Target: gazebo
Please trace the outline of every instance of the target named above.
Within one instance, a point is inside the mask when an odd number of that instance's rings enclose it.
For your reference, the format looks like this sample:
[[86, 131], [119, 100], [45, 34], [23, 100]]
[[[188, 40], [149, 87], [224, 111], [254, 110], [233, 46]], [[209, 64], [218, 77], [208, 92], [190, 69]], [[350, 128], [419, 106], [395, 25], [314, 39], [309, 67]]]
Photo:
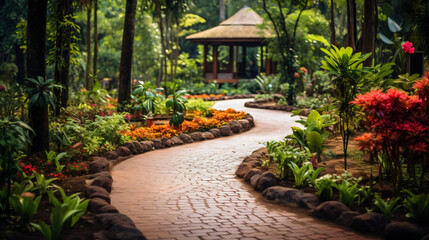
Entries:
[[[263, 24], [263, 18], [256, 13], [255, 11], [248, 7], [244, 7], [232, 16], [217, 26], [201, 32], [190, 35], [185, 38], [190, 41], [205, 45], [204, 46], [203, 75], [206, 82], [229, 83], [238, 83], [239, 79], [252, 78], [259, 72], [264, 72], [268, 75], [274, 72], [273, 64], [271, 58], [267, 57], [268, 54], [266, 38], [273, 38], [274, 34], [268, 29], [261, 29], [258, 25]], [[247, 55], [247, 48], [256, 48], [259, 53], [259, 62], [254, 58], [248, 64]], [[225, 51], [221, 51], [225, 61], [220, 61], [219, 56], [220, 48]], [[209, 60], [207, 54], [211, 47], [212, 55]]]

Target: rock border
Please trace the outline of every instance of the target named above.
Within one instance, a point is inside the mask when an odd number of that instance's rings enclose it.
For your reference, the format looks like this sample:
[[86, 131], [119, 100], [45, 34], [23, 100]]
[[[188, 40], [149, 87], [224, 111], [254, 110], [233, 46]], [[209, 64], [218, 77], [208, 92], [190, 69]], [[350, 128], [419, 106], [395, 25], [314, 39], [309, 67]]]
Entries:
[[273, 201], [281, 205], [308, 209], [312, 216], [335, 222], [340, 225], [351, 228], [357, 231], [365, 233], [380, 235], [389, 240], [410, 239], [429, 239], [429, 227], [409, 222], [403, 222], [391, 221], [385, 218], [382, 214], [371, 212], [361, 214], [358, 212], [352, 211], [342, 203], [338, 201], [328, 201], [320, 203], [317, 195], [310, 193], [304, 193], [303, 191], [278, 185], [279, 180], [273, 173], [257, 168], [261, 166], [260, 158], [269, 156], [266, 148], [262, 147], [252, 152], [252, 154], [246, 157], [238, 167], [235, 173], [239, 178], [244, 178], [245, 181], [253, 186], [255, 190], [262, 192], [262, 196], [268, 200]]
[[245, 95], [240, 95], [224, 96], [216, 97], [218, 98], [213, 97], [205, 98], [201, 98], [205, 101], [218, 101], [229, 100], [238, 99], [253, 98], [257, 95], [255, 94], [243, 94]]
[[114, 150], [107, 152], [100, 156], [91, 157], [89, 169], [91, 175], [88, 175], [84, 192], [85, 197], [89, 199], [88, 210], [95, 214], [95, 220], [104, 229], [100, 232], [94, 233], [94, 236], [102, 239], [121, 240], [141, 240], [146, 239], [142, 232], [137, 229], [135, 225], [129, 217], [120, 213], [115, 207], [110, 204], [110, 196], [113, 180], [110, 171], [115, 165], [136, 155], [142, 154], [153, 150], [162, 149], [194, 142], [207, 140], [229, 136], [247, 131], [255, 126], [253, 117], [247, 113], [246, 118], [238, 120], [232, 120], [226, 125], [211, 129], [205, 132], [196, 132], [189, 134], [183, 134], [169, 138], [155, 139], [148, 141], [134, 141], [128, 142]]
[[[299, 108], [294, 106], [284, 105], [268, 106], [264, 106], [263, 103], [272, 102], [272, 100], [261, 99], [257, 99], [252, 102], [246, 102], [244, 105], [245, 107], [262, 109], [271, 110], [278, 110], [283, 111], [290, 112], [301, 109]], [[304, 116], [308, 116], [311, 110], [312, 109], [304, 108], [299, 114], [299, 115]]]

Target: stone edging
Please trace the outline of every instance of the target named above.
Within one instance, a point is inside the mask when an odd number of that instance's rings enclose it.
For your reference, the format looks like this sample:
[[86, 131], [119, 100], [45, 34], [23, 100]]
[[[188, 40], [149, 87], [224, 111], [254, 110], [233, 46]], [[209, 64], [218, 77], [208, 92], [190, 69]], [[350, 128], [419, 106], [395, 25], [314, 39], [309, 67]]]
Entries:
[[213, 97], [207, 98], [203, 98], [204, 101], [220, 101], [227, 100], [240, 99], [253, 98], [257, 95], [255, 94], [247, 94], [245, 95], [240, 95], [224, 96], [216, 97], [218, 98]]
[[268, 157], [268, 150], [264, 147], [257, 150], [253, 151], [251, 155], [246, 157], [236, 170], [235, 174], [250, 184], [258, 191], [262, 191], [262, 196], [267, 199], [274, 201], [278, 204], [309, 209], [314, 217], [332, 221], [343, 226], [350, 227], [355, 230], [362, 232], [374, 234], [383, 234], [385, 239], [429, 239], [429, 228], [425, 226], [408, 222], [402, 222], [390, 221], [381, 214], [373, 212], [363, 213], [352, 211], [342, 203], [338, 201], [330, 201], [319, 203], [319, 199], [315, 194], [307, 193], [297, 189], [280, 186], [277, 178], [273, 173], [256, 168], [261, 164], [260, 158], [264, 157]]
[[[278, 110], [282, 111], [291, 112], [295, 110], [299, 110], [300, 108], [294, 106], [282, 105], [268, 106], [264, 106], [263, 103], [271, 102], [273, 101], [262, 99], [258, 99], [260, 100], [255, 100], [252, 102], [247, 102], [243, 105], [246, 107], [253, 108], [265, 109], [270, 110]], [[304, 116], [308, 116], [311, 110], [312, 109], [302, 109], [302, 110], [299, 115]]]
[[246, 118], [239, 120], [232, 120], [226, 125], [211, 129], [205, 132], [196, 132], [189, 134], [183, 134], [169, 138], [155, 139], [148, 141], [137, 142], [137, 141], [128, 142], [123, 146], [118, 147], [115, 151], [106, 152], [103, 156], [92, 157], [89, 169], [92, 175], [90, 175], [85, 188], [84, 195], [89, 199], [88, 210], [95, 214], [95, 220], [105, 230], [93, 235], [102, 239], [135, 240], [146, 239], [139, 229], [137, 229], [135, 225], [129, 217], [120, 213], [115, 207], [110, 204], [110, 196], [113, 180], [110, 171], [114, 165], [133, 156], [154, 150], [166, 148], [196, 141], [202, 141], [220, 137], [224, 137], [250, 130], [255, 124], [252, 116], [247, 113]]

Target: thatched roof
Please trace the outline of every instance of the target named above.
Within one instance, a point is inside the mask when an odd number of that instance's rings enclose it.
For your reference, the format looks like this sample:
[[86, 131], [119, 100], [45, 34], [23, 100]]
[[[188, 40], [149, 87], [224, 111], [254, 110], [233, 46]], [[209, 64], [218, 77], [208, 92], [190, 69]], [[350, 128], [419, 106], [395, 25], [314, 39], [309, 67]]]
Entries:
[[207, 30], [187, 36], [186, 39], [196, 42], [203, 42], [218, 41], [218, 40], [235, 42], [252, 41], [261, 41], [266, 38], [271, 38], [275, 35], [268, 29], [261, 29], [257, 26], [263, 23], [263, 18], [256, 13], [255, 11], [248, 7], [244, 7], [232, 16], [217, 26]]

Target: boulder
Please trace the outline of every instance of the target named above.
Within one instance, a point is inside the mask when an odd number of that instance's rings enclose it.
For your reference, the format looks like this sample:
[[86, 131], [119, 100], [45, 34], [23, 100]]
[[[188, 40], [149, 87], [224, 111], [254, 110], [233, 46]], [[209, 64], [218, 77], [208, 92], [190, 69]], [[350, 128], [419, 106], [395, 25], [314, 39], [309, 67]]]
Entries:
[[140, 143], [144, 150], [144, 152], [147, 152], [153, 150], [154, 145], [152, 141], [141, 141]]
[[153, 143], [153, 145], [155, 149], [161, 149], [165, 147], [163, 145], [161, 139], [153, 139], [151, 140]]
[[235, 173], [238, 177], [243, 178], [251, 169], [251, 165], [247, 163], [242, 163], [242, 165], [241, 163]]
[[240, 123], [240, 122], [237, 121], [237, 120], [233, 120], [229, 122], [230, 127], [233, 133], [239, 133], [241, 131], [242, 127]]
[[217, 138], [221, 136], [221, 133], [219, 129], [217, 128], [212, 128], [214, 129], [210, 129], [209, 132], [211, 132], [215, 138]]
[[89, 199], [93, 199], [97, 198], [102, 199], [104, 200], [110, 204], [111, 202], [110, 195], [104, 188], [100, 188], [104, 190], [105, 191], [98, 191], [94, 192], [88, 196]]
[[89, 210], [94, 213], [98, 213], [98, 210], [103, 207], [111, 204], [108, 203], [108, 202], [103, 199], [99, 198], [93, 198], [89, 200], [88, 207]]
[[232, 133], [231, 129], [229, 125], [222, 125], [224, 126], [220, 126], [219, 129], [222, 136], [228, 136], [232, 135]]
[[109, 160], [114, 160], [118, 158], [119, 156], [117, 152], [115, 151], [110, 151], [105, 153], [105, 157]]
[[258, 180], [256, 185], [255, 190], [259, 191], [263, 191], [268, 188], [276, 185], [277, 181], [277, 179], [275, 175], [273, 173], [269, 172], [264, 172]]
[[109, 171], [109, 167], [110, 165], [109, 161], [105, 158], [99, 157], [92, 157], [93, 161], [90, 164], [89, 169], [91, 173], [103, 172], [104, 171]]
[[195, 141], [201, 141], [205, 140], [205, 139], [201, 132], [194, 132], [188, 135]]
[[280, 203], [285, 204], [298, 204], [299, 199], [304, 193], [301, 191], [293, 188], [289, 188], [280, 186], [274, 186], [268, 188], [263, 192], [263, 196], [267, 198], [269, 200], [275, 200]]
[[112, 176], [111, 176], [110, 172], [106, 171], [102, 171], [104, 172], [100, 172], [89, 175], [88, 176], [89, 179], [93, 179], [101, 176], [106, 177], [107, 177], [113, 180]]
[[254, 168], [252, 169], [250, 169], [244, 176], [245, 181], [250, 181], [251, 178], [256, 174], [262, 174], [262, 171], [258, 169]]
[[99, 193], [100, 192], [105, 193], [109, 194], [108, 193], [104, 188], [97, 186], [86, 185], [85, 188], [84, 192], [84, 196], [87, 197], [95, 193]]
[[180, 134], [178, 137], [185, 143], [192, 143], [193, 141], [193, 139], [187, 134]]
[[429, 234], [429, 230], [428, 227], [426, 227], [408, 222], [391, 222], [385, 227], [384, 232], [383, 234], [386, 240], [403, 240], [401, 239], [417, 240], [422, 239], [425, 235]]
[[313, 209], [319, 205], [319, 198], [314, 194], [308, 193], [304, 193], [304, 194], [298, 197], [298, 206], [302, 208], [311, 209]]
[[241, 119], [237, 121], [241, 124], [243, 130], [246, 131], [250, 129], [251, 127], [249, 121], [246, 119]]
[[344, 211], [335, 221], [335, 222], [343, 226], [345, 226], [349, 227], [352, 223], [355, 217], [359, 215], [361, 213], [354, 211]]
[[140, 143], [136, 141], [135, 141], [130, 142], [134, 145], [137, 151], [137, 153], [143, 153], [145, 152], [143, 147]]
[[250, 180], [250, 184], [254, 187], [256, 187], [257, 183], [259, 179], [262, 175], [263, 174], [256, 174], [252, 176]]
[[162, 138], [161, 141], [162, 143], [165, 148], [169, 148], [169, 147], [173, 146], [173, 142], [168, 138]]
[[131, 151], [126, 147], [122, 146], [120, 148], [119, 146], [116, 150], [116, 151], [119, 156], [129, 156], [131, 155]]
[[108, 234], [108, 238], [111, 240], [144, 240], [146, 239], [142, 233], [137, 229], [132, 221], [125, 215], [118, 213], [102, 213], [104, 214], [99, 214], [95, 217], [97, 222], [106, 230]]
[[179, 137], [175, 136], [174, 136], [170, 139], [173, 145], [183, 145], [184, 143]]
[[128, 142], [123, 145], [128, 148], [131, 152], [133, 155], [139, 154], [138, 153], [137, 148], [135, 146], [132, 142]]
[[389, 222], [382, 214], [377, 213], [373, 212], [368, 212], [370, 213], [365, 213], [355, 217], [353, 221], [350, 226], [352, 228], [356, 230], [365, 232], [374, 233], [380, 233], [384, 231], [384, 229]]
[[333, 221], [337, 219], [342, 213], [346, 211], [350, 211], [350, 209], [344, 205], [344, 204], [338, 201], [328, 201], [321, 204], [314, 210], [313, 215], [313, 216]]
[[203, 137], [207, 140], [212, 139], [214, 139], [215, 138], [213, 134], [211, 132], [207, 131], [208, 132], [202, 132]]
[[103, 213], [119, 213], [119, 212], [114, 206], [110, 205], [106, 205], [102, 207], [97, 210], [97, 212], [98, 214]]
[[109, 192], [110, 194], [113, 181], [111, 178], [103, 176], [99, 176], [99, 177], [94, 178], [90, 185], [94, 186], [98, 186], [103, 188], [108, 192]]

